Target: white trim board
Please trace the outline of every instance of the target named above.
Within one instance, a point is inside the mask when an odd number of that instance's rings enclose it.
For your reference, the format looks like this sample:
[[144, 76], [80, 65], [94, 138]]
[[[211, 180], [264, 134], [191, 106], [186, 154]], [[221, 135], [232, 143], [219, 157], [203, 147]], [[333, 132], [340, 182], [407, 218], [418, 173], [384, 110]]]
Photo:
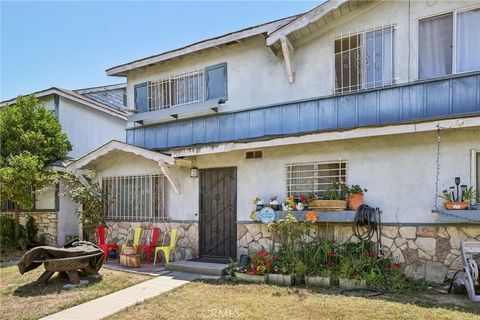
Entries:
[[393, 125], [379, 127], [359, 128], [350, 130], [307, 134], [299, 136], [292, 136], [259, 141], [245, 142], [235, 142], [209, 145], [194, 147], [179, 148], [170, 150], [172, 157], [185, 157], [242, 150], [264, 148], [318, 142], [331, 141], [380, 136], [431, 131], [436, 131], [439, 124], [441, 128], [464, 128], [480, 126], [480, 116], [451, 119], [405, 124]]

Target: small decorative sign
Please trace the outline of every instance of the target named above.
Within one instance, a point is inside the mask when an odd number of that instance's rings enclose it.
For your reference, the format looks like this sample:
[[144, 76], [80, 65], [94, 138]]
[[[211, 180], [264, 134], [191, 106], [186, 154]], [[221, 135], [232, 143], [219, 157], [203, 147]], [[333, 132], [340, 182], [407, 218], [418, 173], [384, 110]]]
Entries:
[[263, 224], [267, 224], [273, 222], [275, 219], [275, 211], [270, 207], [265, 207], [260, 210], [259, 215], [258, 215], [260, 220]]

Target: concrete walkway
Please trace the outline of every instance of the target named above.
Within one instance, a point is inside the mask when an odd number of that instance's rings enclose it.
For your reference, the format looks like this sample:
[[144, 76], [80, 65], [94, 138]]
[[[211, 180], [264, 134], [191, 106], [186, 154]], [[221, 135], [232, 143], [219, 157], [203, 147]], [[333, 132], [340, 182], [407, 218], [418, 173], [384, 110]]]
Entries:
[[46, 320], [88, 320], [101, 319], [117, 312], [123, 309], [168, 291], [181, 286], [189, 282], [198, 279], [205, 277], [198, 274], [194, 274], [177, 272], [173, 272], [166, 275], [160, 276], [133, 286], [90, 301], [42, 318]]

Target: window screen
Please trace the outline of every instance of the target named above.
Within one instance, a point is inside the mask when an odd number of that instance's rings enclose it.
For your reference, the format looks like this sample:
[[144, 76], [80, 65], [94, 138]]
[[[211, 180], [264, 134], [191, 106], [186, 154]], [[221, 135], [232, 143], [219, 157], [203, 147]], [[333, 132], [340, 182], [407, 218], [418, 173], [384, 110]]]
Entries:
[[445, 75], [452, 74], [452, 56], [453, 34], [453, 14], [448, 14], [442, 16], [421, 20], [419, 26], [419, 77], [420, 79]]
[[221, 64], [212, 66], [205, 68], [206, 86], [206, 100], [213, 99], [221, 99], [219, 98], [227, 99], [227, 66], [226, 62]]
[[480, 26], [480, 8], [458, 13], [457, 18], [457, 38], [456, 43], [457, 47], [456, 52], [457, 68], [457, 72], [466, 72], [480, 69], [480, 38], [479, 34]]
[[148, 82], [144, 82], [146, 83], [139, 84], [134, 86], [134, 91], [135, 109], [139, 112], [145, 112], [149, 111], [149, 92], [148, 94], [149, 89]]

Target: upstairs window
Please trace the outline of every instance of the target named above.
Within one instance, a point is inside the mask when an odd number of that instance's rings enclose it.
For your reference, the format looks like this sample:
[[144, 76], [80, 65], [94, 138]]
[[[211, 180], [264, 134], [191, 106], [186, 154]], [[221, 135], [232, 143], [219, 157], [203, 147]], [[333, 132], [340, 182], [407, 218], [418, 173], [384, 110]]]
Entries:
[[356, 34], [334, 40], [335, 89], [335, 94], [340, 94], [352, 92], [389, 85], [393, 84], [393, 38], [394, 30], [392, 26], [371, 31]]
[[336, 184], [346, 184], [347, 161], [330, 161], [328, 162], [301, 163], [293, 164], [288, 164], [286, 169], [287, 173], [286, 181], [287, 189], [287, 195], [297, 197], [301, 195], [307, 196], [313, 194], [320, 198]]
[[227, 99], [227, 63], [223, 63], [187, 73], [172, 75], [166, 78], [155, 81], [140, 84], [135, 87], [135, 107], [137, 111], [141, 112], [158, 110], [216, 99]]
[[480, 8], [465, 10], [434, 17], [420, 20], [419, 25], [419, 78], [422, 79], [447, 75], [455, 73], [472, 71], [480, 69], [480, 42], [478, 34], [478, 30], [480, 30]]

